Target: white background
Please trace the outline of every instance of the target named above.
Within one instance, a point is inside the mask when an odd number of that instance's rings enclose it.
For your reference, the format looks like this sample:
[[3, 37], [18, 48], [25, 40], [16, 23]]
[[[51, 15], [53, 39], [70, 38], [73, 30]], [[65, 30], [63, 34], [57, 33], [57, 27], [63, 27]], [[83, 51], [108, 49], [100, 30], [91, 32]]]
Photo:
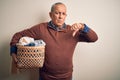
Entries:
[[67, 7], [67, 14], [66, 23], [71, 25], [76, 22], [81, 22], [85, 23], [97, 33], [99, 38], [97, 42], [93, 43], [80, 43], [77, 45], [73, 59], [74, 66], [73, 79], [74, 80], [120, 80], [120, 35], [119, 31], [120, 23], [120, 0], [0, 0], [0, 78], [3, 79], [7, 80], [8, 79], [15, 80], [19, 78], [23, 80], [24, 80], [26, 76], [12, 75], [10, 77], [11, 59], [11, 58], [9, 54], [9, 44], [13, 34], [24, 29], [28, 28], [41, 22], [45, 22], [50, 20], [49, 16], [49, 12], [52, 4], [59, 1], [64, 3]]

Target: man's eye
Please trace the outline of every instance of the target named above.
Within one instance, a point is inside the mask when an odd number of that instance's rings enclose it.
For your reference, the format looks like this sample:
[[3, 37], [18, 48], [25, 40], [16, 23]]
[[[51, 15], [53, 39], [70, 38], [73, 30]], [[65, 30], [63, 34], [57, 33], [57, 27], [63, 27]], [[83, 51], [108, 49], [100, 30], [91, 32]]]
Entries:
[[66, 15], [66, 13], [61, 13], [64, 15]]
[[55, 14], [60, 14], [57, 12], [55, 12]]

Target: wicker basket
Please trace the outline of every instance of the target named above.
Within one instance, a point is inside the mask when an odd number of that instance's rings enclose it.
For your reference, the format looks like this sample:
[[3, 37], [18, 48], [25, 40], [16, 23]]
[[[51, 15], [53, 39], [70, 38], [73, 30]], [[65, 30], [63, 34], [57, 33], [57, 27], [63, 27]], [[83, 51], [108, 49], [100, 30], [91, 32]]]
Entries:
[[17, 52], [17, 60], [18, 58], [17, 67], [20, 68], [39, 68], [43, 66], [45, 54], [45, 46], [18, 46], [17, 49], [18, 47]]

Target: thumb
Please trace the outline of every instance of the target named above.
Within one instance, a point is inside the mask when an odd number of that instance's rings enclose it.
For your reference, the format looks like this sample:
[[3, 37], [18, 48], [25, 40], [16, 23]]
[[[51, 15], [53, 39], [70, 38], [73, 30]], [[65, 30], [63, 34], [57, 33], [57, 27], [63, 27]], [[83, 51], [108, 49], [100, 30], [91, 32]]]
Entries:
[[74, 37], [79, 30], [79, 29], [75, 30], [74, 29], [72, 36]]

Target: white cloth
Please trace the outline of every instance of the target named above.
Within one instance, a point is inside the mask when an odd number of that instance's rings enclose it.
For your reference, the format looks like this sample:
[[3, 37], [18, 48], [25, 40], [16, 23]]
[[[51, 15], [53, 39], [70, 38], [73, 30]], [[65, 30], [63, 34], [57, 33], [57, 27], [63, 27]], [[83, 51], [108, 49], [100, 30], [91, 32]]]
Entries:
[[34, 42], [34, 38], [28, 37], [24, 37], [20, 38], [18, 45], [28, 45], [30, 43]]

